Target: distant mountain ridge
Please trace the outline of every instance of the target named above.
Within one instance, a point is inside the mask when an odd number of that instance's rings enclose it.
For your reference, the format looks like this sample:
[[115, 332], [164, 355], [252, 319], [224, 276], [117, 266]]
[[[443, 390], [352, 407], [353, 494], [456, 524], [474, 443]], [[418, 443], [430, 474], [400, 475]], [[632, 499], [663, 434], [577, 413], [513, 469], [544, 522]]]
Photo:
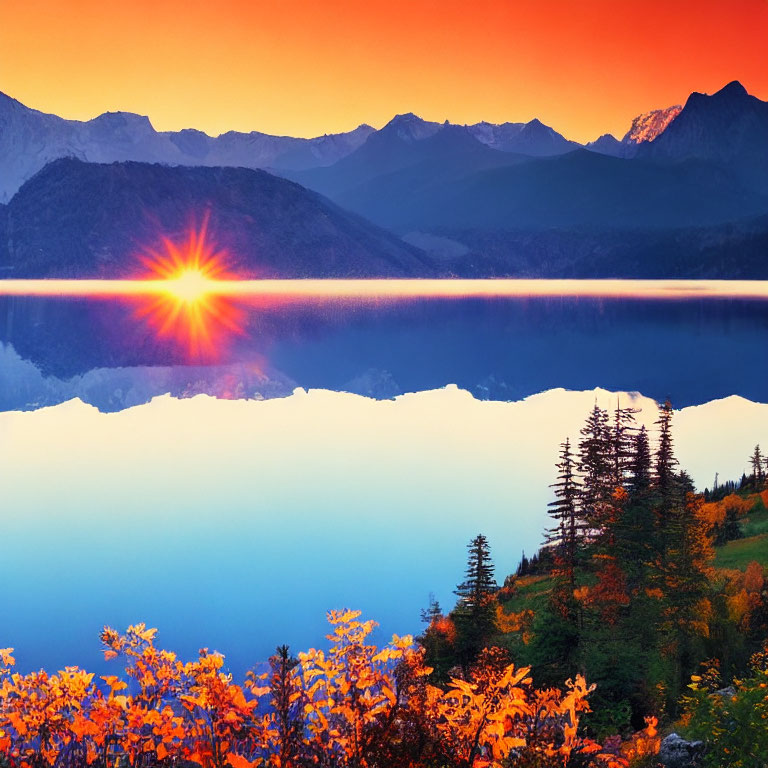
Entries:
[[[557, 151], [546, 153], [500, 151], [487, 143], [503, 132], [485, 124], [478, 138], [478, 127], [430, 124], [427, 138], [404, 139], [398, 127], [400, 116], [370, 137], [357, 149], [331, 166], [298, 172], [293, 178], [374, 222], [402, 234], [417, 232], [440, 236], [442, 228], [494, 231], [564, 227], [641, 228], [706, 226], [763, 214], [768, 210], [768, 173], [758, 172], [768, 168], [768, 104], [748, 95], [741, 86], [730, 85], [711, 96], [692, 95], [683, 109], [661, 110], [638, 118], [622, 143], [607, 134], [586, 149], [556, 138], [540, 123], [534, 130], [548, 137]], [[519, 135], [533, 124], [521, 128], [508, 126], [507, 134]], [[411, 115], [406, 118], [411, 127], [417, 119]], [[499, 140], [496, 145], [512, 146]]]
[[[92, 162], [109, 162], [129, 160], [169, 164], [259, 168], [289, 174], [306, 169], [329, 166], [355, 151], [373, 134], [392, 130], [393, 124], [402, 141], [417, 142], [434, 135], [445, 124], [423, 120], [412, 113], [397, 116], [379, 131], [366, 124], [344, 133], [324, 135], [309, 139], [270, 135], [256, 131], [247, 133], [230, 131], [214, 137], [196, 129], [184, 129], [177, 132], [157, 132], [148, 117], [127, 112], [109, 112], [84, 122], [65, 119], [30, 108], [0, 92], [0, 203], [7, 202], [22, 184], [48, 162], [66, 156]], [[535, 119], [527, 123], [504, 123], [499, 125], [483, 122], [466, 126], [473, 136], [493, 149], [536, 156], [548, 156], [569, 151], [580, 146]]]
[[125, 112], [109, 112], [85, 122], [65, 119], [29, 108], [0, 92], [0, 203], [7, 202], [24, 182], [51, 161], [64, 157], [72, 157], [91, 162], [109, 162], [129, 160], [177, 165], [191, 165], [291, 169], [320, 166], [330, 164], [357, 148], [375, 129], [364, 124], [347, 133], [325, 135], [310, 139], [276, 136], [256, 132], [246, 133], [231, 131], [216, 137], [191, 129], [174, 132], [157, 132], [148, 117]]
[[51, 163], [24, 184], [8, 205], [0, 207], [0, 276], [38, 278], [57, 277], [126, 278], [145, 271], [139, 257], [149, 249], [162, 247], [161, 236], [183, 243], [189, 230], [211, 211], [211, 236], [218, 247], [226, 250], [232, 260], [228, 267], [245, 277], [399, 277], [434, 275], [434, 268], [425, 253], [301, 186], [263, 171], [239, 168], [172, 167], [132, 162], [100, 164], [62, 158]]

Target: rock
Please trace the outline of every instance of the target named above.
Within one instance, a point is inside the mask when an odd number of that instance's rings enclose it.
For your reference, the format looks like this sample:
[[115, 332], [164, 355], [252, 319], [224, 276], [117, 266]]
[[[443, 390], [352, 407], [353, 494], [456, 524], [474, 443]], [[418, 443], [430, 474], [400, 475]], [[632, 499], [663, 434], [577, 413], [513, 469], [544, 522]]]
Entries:
[[715, 692], [715, 695], [730, 699], [734, 698], [737, 694], [736, 688], [732, 685], [731, 685], [724, 688], [720, 689]]
[[670, 733], [661, 743], [659, 754], [659, 761], [666, 768], [697, 768], [700, 764], [701, 757], [704, 750], [704, 743], [700, 741], [687, 741], [675, 733]]

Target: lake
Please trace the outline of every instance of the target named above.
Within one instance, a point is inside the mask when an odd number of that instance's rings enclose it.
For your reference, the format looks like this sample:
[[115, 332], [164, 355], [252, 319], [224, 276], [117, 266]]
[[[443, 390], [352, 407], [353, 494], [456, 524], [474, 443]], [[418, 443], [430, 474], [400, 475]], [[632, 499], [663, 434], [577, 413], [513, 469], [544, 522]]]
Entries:
[[238, 331], [222, 338], [215, 355], [192, 360], [177, 336], [163, 337], [141, 320], [131, 299], [6, 296], [0, 299], [0, 471], [4, 506], [0, 646], [16, 646], [20, 669], [77, 663], [106, 672], [98, 651], [99, 627], [141, 621], [160, 628], [160, 642], [188, 656], [204, 645], [226, 652], [230, 669], [238, 676], [284, 641], [297, 650], [323, 643], [325, 609], [356, 606], [383, 624], [377, 636], [420, 631], [419, 613], [432, 591], [447, 609], [464, 571], [466, 542], [480, 531], [489, 536], [499, 581], [540, 544], [559, 441], [577, 437], [584, 415], [596, 400], [608, 408], [619, 398], [640, 408], [639, 420], [653, 427], [656, 399], [672, 398], [677, 455], [700, 487], [742, 475], [753, 445], [768, 436], [768, 301], [752, 298], [654, 298], [539, 296], [264, 302], [238, 307]]
[[[768, 328], [768, 300], [751, 298], [610, 298], [587, 295], [406, 299], [263, 300], [236, 305], [239, 332], [216, 335], [214, 353], [194, 355], [176, 338], [158, 337], [156, 328], [137, 315], [137, 300], [100, 298], [0, 297], [0, 340], [3, 365], [0, 375], [0, 408], [30, 408], [78, 396], [104, 410], [118, 410], [166, 392], [181, 395], [203, 392], [223, 397], [286, 396], [297, 386], [349, 391], [381, 398], [455, 383], [482, 399], [512, 400], [556, 387], [583, 389], [598, 387], [639, 392], [659, 400], [669, 397], [678, 408], [736, 394], [761, 402], [768, 400], [768, 348], [764, 342]], [[630, 287], [634, 281], [612, 281]]]

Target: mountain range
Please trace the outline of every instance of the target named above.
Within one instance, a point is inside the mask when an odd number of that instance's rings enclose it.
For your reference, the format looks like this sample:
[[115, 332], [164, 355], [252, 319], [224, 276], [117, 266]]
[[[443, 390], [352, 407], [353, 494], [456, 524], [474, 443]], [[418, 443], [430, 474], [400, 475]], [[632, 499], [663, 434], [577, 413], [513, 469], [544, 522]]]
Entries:
[[525, 123], [459, 125], [426, 121], [411, 113], [396, 116], [378, 131], [365, 124], [348, 133], [305, 139], [230, 132], [214, 138], [197, 131], [156, 132], [146, 117], [112, 112], [87, 122], [70, 121], [31, 110], [0, 95], [0, 194], [10, 201], [0, 207], [0, 275], [125, 276], [137, 249], [162, 233], [177, 233], [207, 210], [246, 273], [276, 276], [487, 276], [768, 277], [768, 106], [734, 81], [713, 95], [692, 93], [685, 104], [639, 115], [621, 141], [607, 134], [583, 147], [536, 120]]
[[29, 108], [0, 92], [0, 203], [7, 202], [22, 184], [50, 161], [65, 157], [72, 157], [92, 162], [136, 161], [177, 165], [296, 169], [331, 164], [360, 146], [375, 129], [363, 124], [350, 132], [307, 139], [269, 135], [258, 132], [243, 133], [231, 131], [214, 138], [198, 130], [188, 129], [175, 132], [157, 132], [148, 117], [126, 112], [108, 112], [86, 122], [65, 119]]
[[[289, 172], [331, 165], [360, 147], [376, 130], [365, 123], [346, 133], [324, 135], [309, 139], [270, 135], [256, 131], [247, 133], [230, 131], [213, 138], [200, 130], [186, 129], [175, 132], [157, 132], [148, 117], [128, 112], [107, 112], [88, 121], [69, 120], [35, 110], [0, 92], [0, 203], [7, 202], [23, 183], [48, 162], [64, 157], [73, 157], [92, 162], [112, 162], [129, 160], [177, 165], [194, 165], [256, 168]], [[466, 127], [481, 143], [498, 150], [540, 156], [564, 153], [580, 146], [535, 119], [527, 123], [479, 123]], [[395, 117], [383, 130], [391, 130], [393, 123], [404, 140], [417, 141], [431, 136], [442, 127], [442, 123], [428, 122], [409, 114]]]

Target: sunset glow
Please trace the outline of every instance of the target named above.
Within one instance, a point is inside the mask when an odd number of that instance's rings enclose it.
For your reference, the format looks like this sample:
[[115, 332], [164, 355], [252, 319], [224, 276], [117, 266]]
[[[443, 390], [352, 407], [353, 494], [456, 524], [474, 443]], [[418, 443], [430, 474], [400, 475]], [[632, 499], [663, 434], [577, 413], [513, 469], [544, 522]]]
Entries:
[[[134, 295], [144, 297], [136, 311], [136, 317], [148, 323], [160, 339], [171, 339], [187, 350], [190, 359], [215, 359], [219, 356], [228, 337], [242, 333], [241, 312], [223, 293], [215, 290], [217, 278], [222, 282], [234, 282], [234, 276], [226, 271], [227, 255], [223, 251], [217, 250], [207, 236], [207, 218], [199, 229], [191, 229], [186, 240], [180, 244], [163, 237], [163, 250], [150, 250], [140, 258], [147, 270], [146, 279], [126, 281], [104, 281], [114, 285], [114, 295]], [[99, 281], [84, 281], [97, 291]]]
[[199, 301], [205, 296], [209, 289], [212, 281], [203, 273], [197, 269], [188, 269], [182, 271], [178, 276], [168, 281], [166, 289], [170, 295], [182, 302], [189, 304]]
[[4, 3], [0, 33], [0, 90], [36, 109], [82, 120], [106, 111], [125, 110], [148, 116], [157, 130], [200, 129], [214, 135], [233, 130], [305, 136], [350, 130], [364, 121], [378, 128], [398, 113], [413, 111], [426, 119], [461, 123], [541, 120], [573, 140], [588, 141], [607, 131], [621, 137], [637, 114], [683, 102], [692, 90], [711, 93], [735, 78], [759, 98], [768, 98], [765, 42], [768, 37], [768, 4], [763, 0], [649, 0], [641, 5], [610, 0], [479, 0], [471, 4], [460, 0], [331, 0], [321, 3], [310, 0], [224, 0], [218, 3], [161, 2], [106, 3], [84, 0], [63, 4], [42, 0]]

